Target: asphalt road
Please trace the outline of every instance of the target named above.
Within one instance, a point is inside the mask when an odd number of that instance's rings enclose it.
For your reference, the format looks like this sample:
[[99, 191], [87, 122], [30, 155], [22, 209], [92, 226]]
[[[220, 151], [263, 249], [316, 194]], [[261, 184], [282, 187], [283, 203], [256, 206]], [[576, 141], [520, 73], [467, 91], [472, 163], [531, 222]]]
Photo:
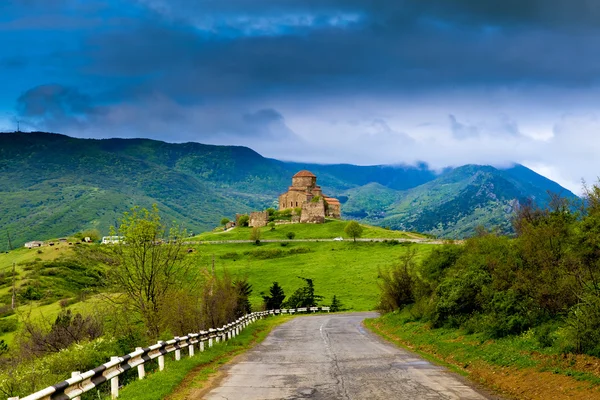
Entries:
[[360, 325], [364, 318], [376, 316], [372, 313], [352, 313], [299, 317], [278, 327], [259, 345], [242, 356], [236, 363], [226, 366], [226, 375], [215, 388], [208, 392], [204, 398], [213, 400], [272, 399], [457, 399], [477, 400], [490, 398], [471, 387], [459, 376], [424, 360], [413, 354], [385, 342]]

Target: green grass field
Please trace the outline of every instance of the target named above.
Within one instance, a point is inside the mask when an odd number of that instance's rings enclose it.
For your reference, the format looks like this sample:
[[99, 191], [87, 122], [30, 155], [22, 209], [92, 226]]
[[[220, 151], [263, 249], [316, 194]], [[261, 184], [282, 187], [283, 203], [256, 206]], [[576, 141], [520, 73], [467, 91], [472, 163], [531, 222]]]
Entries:
[[[249, 243], [198, 244], [191, 246], [197, 250], [187, 256], [190, 263], [199, 269], [211, 268], [214, 257], [215, 270], [221, 273], [226, 271], [235, 278], [247, 277], [254, 288], [250, 300], [256, 309], [262, 306], [261, 292], [267, 292], [272, 283], [276, 281], [282, 286], [288, 296], [305, 283], [299, 277], [313, 278], [317, 294], [324, 297], [320, 305], [329, 305], [333, 295], [337, 295], [345, 309], [358, 311], [375, 309], [378, 301], [379, 291], [377, 284], [378, 268], [386, 268], [398, 261], [400, 256], [407, 251], [408, 246], [417, 246], [419, 258], [431, 251], [432, 245], [391, 242], [354, 242], [348, 240], [338, 242], [301, 242], [283, 243], [263, 243], [259, 246]], [[23, 271], [23, 265], [36, 260], [41, 262], [54, 260], [61, 256], [71, 256], [75, 254], [72, 247], [65, 244], [58, 247], [43, 247], [41, 254], [35, 249], [20, 248], [9, 253], [0, 253], [0, 271], [10, 271], [15, 261], [18, 275], [16, 286], [18, 291], [22, 284], [27, 284], [31, 270]], [[343, 236], [344, 222], [332, 221], [322, 225], [302, 224], [276, 226], [275, 232], [263, 227], [265, 238], [285, 238], [288, 231], [295, 231], [297, 239], [311, 238], [316, 239]], [[49, 303], [42, 300], [19, 305], [16, 314], [4, 318], [9, 319], [21, 319], [29, 313], [33, 319], [43, 317], [50, 321], [56, 318], [61, 309], [58, 301]], [[76, 278], [71, 270], [63, 269], [55, 276], [37, 276], [41, 283], [55, 292], [64, 291], [67, 283]], [[366, 226], [363, 237], [392, 238], [409, 237], [405, 233]], [[233, 240], [249, 235], [250, 228], [237, 228], [232, 231], [220, 234], [205, 234], [200, 237], [216, 236], [220, 239]], [[68, 306], [75, 311], [88, 311], [98, 306], [96, 297], [86, 301]], [[0, 288], [4, 306], [10, 303], [11, 279], [7, 279]], [[10, 345], [18, 331], [0, 333], [0, 340], [4, 340]]]
[[[350, 238], [344, 231], [348, 221], [332, 220], [328, 220], [323, 224], [290, 224], [276, 225], [275, 230], [268, 227], [261, 228], [261, 240], [275, 240], [279, 239], [286, 240], [289, 232], [295, 232], [295, 239], [332, 239], [336, 237]], [[237, 227], [228, 231], [218, 230], [201, 234], [192, 239], [203, 241], [249, 240], [252, 228], [244, 227]], [[366, 225], [363, 225], [363, 231], [362, 238], [380, 238], [395, 239], [424, 238], [424, 236], [416, 234], [399, 231], [389, 230], [383, 228]]]
[[258, 246], [249, 243], [227, 244], [206, 244], [197, 246], [193, 262], [200, 268], [211, 268], [213, 257], [216, 271], [226, 270], [233, 276], [247, 277], [253, 286], [253, 292], [250, 300], [255, 307], [262, 303], [261, 292], [266, 292], [275, 280], [281, 285], [288, 296], [304, 283], [298, 276], [313, 279], [317, 294], [325, 297], [323, 304], [329, 304], [333, 295], [337, 295], [346, 309], [360, 311], [374, 309], [378, 301], [379, 291], [377, 284], [378, 269], [388, 267], [397, 262], [410, 246], [418, 248], [417, 258], [420, 259], [430, 252], [433, 246], [428, 244], [393, 244], [382, 242], [316, 242], [290, 243], [284, 247], [279, 243], [262, 244]]

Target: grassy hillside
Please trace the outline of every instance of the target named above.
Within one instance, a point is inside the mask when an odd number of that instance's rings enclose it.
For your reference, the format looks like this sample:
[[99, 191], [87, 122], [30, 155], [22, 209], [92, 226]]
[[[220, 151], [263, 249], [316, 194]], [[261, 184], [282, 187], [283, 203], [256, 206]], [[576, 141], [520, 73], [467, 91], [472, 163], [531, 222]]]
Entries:
[[546, 190], [558, 192], [569, 197], [573, 195], [555, 183], [522, 166], [501, 170], [486, 166], [469, 166], [445, 170], [440, 175], [428, 169], [426, 165], [408, 166], [386, 166], [326, 165], [287, 163], [265, 158], [248, 148], [235, 146], [214, 146], [195, 143], [173, 144], [145, 139], [109, 139], [103, 140], [77, 139], [55, 134], [33, 132], [29, 133], [0, 133], [0, 202], [4, 207], [0, 217], [0, 251], [8, 248], [7, 233], [11, 235], [14, 245], [20, 246], [27, 241], [67, 235], [93, 227], [105, 235], [123, 212], [135, 205], [147, 207], [157, 203], [166, 220], [177, 221], [193, 232], [205, 231], [218, 224], [221, 218], [276, 205], [278, 195], [286, 190], [294, 173], [303, 167], [316, 173], [325, 193], [340, 197], [343, 217], [394, 229], [424, 231], [447, 237], [460, 237], [471, 234], [476, 225], [500, 226], [502, 230], [510, 229], [508, 208], [517, 200], [532, 198], [542, 203], [547, 199]]
[[376, 306], [379, 294], [377, 283], [378, 268], [385, 268], [399, 261], [400, 256], [404, 254], [411, 245], [418, 249], [418, 258], [425, 256], [436, 245], [420, 244], [404, 244], [360, 242], [303, 242], [283, 246], [279, 243], [269, 243], [258, 246], [251, 244], [234, 244], [202, 245], [198, 246], [198, 253], [194, 255], [200, 268], [210, 268], [214, 257], [216, 269], [238, 276], [247, 276], [254, 290], [250, 300], [256, 307], [262, 303], [260, 292], [267, 292], [271, 284], [277, 280], [288, 296], [304, 284], [297, 276], [314, 279], [317, 294], [325, 296], [323, 304], [329, 304], [333, 295], [337, 295], [348, 310], [372, 310]]
[[[309, 242], [246, 244], [205, 244], [189, 245], [196, 251], [187, 255], [188, 261], [198, 269], [212, 268], [214, 259], [215, 270], [220, 273], [228, 273], [235, 277], [247, 277], [254, 289], [250, 299], [255, 308], [262, 304], [261, 292], [266, 292], [274, 281], [278, 282], [289, 296], [304, 283], [298, 276], [314, 279], [317, 294], [324, 296], [322, 305], [329, 305], [333, 295], [337, 295], [348, 310], [371, 310], [376, 306], [378, 295], [377, 281], [378, 268], [386, 268], [397, 261], [410, 245], [418, 248], [419, 257], [426, 255], [434, 245], [401, 243], [393, 241], [379, 243], [342, 241], [338, 242]], [[75, 310], [91, 310], [98, 303], [95, 294], [104, 291], [102, 275], [106, 267], [96, 261], [102, 257], [90, 257], [90, 253], [102, 249], [101, 245], [70, 246], [63, 244], [57, 247], [43, 247], [40, 254], [37, 249], [20, 249], [0, 254], [0, 310], [0, 326], [30, 313], [34, 319], [43, 316], [51, 322], [61, 310], [61, 301]], [[279, 226], [272, 233], [273, 237], [283, 234], [286, 229], [294, 228], [298, 238], [323, 237], [330, 234], [338, 237], [343, 230], [344, 222], [334, 221], [323, 225], [291, 225]], [[375, 227], [366, 227], [365, 233], [374, 237], [402, 238], [411, 235]], [[16, 315], [10, 312], [12, 285], [12, 262], [16, 263], [16, 282], [18, 309]], [[242, 237], [249, 233], [248, 227], [214, 236]], [[0, 332], [0, 339], [11, 344], [17, 328]]]
[[[294, 232], [296, 240], [301, 239], [332, 239], [337, 237], [341, 237], [345, 239], [352, 239], [344, 232], [347, 222], [338, 220], [328, 220], [323, 224], [289, 224], [277, 225], [273, 231], [270, 227], [260, 228], [261, 234], [261, 240], [288, 240], [287, 236], [289, 232]], [[216, 231], [203, 233], [195, 237], [194, 239], [205, 241], [249, 240], [252, 228], [244, 227], [237, 227], [228, 231], [224, 231], [219, 228]], [[362, 238], [382, 238], [395, 239], [424, 238], [424, 236], [416, 234], [390, 230], [373, 226], [363, 225], [363, 231]]]

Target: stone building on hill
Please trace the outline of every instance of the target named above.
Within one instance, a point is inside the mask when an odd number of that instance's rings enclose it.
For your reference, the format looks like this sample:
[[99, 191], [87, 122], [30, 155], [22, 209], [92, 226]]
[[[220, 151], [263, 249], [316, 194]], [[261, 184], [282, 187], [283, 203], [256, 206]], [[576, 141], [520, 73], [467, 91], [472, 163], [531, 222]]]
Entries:
[[323, 195], [321, 188], [317, 184], [317, 177], [309, 171], [304, 170], [295, 174], [292, 179], [292, 183], [287, 192], [279, 196], [279, 210], [302, 208], [300, 222], [305, 223], [323, 223], [326, 217], [337, 218], [341, 218], [341, 206], [339, 200]]

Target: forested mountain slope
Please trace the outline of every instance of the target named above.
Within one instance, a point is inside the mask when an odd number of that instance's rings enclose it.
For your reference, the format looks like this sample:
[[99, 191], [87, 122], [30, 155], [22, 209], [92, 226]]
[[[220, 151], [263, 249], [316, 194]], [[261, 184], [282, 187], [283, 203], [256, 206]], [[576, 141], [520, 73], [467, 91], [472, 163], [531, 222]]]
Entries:
[[38, 132], [24, 133], [0, 133], [0, 250], [7, 247], [7, 232], [11, 234], [15, 244], [67, 235], [83, 229], [98, 228], [104, 235], [123, 212], [135, 205], [148, 207], [155, 202], [168, 220], [175, 220], [193, 232], [209, 229], [217, 224], [222, 217], [276, 205], [277, 196], [286, 190], [294, 173], [301, 169], [309, 169], [318, 176], [319, 183], [327, 194], [338, 196], [342, 202], [342, 212], [346, 218], [360, 219], [383, 226], [428, 232], [450, 237], [468, 236], [478, 224], [497, 225], [508, 231], [511, 204], [530, 197], [543, 204], [548, 200], [546, 191], [559, 192], [568, 197], [575, 196], [555, 183], [520, 165], [503, 170], [487, 166], [467, 166], [436, 173], [423, 164], [416, 166], [389, 166], [321, 165], [284, 162], [266, 158], [248, 148], [236, 146], [217, 146], [194, 143], [173, 144], [147, 139], [78, 139], [56, 134]]

